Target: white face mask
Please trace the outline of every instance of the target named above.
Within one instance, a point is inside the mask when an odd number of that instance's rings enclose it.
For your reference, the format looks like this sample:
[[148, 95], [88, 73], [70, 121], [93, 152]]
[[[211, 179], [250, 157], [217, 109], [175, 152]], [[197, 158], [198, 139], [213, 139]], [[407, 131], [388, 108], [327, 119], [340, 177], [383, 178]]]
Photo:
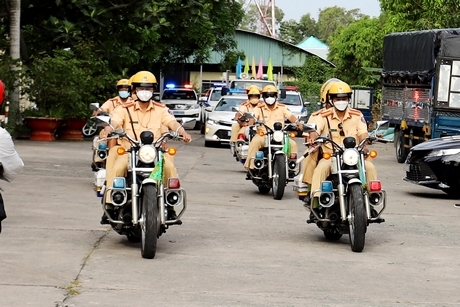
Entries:
[[335, 108], [340, 111], [344, 111], [348, 106], [348, 100], [343, 100], [339, 101], [336, 101], [333, 103]]
[[153, 96], [153, 92], [146, 90], [141, 90], [136, 93], [139, 100], [145, 102], [149, 101], [152, 97]]
[[266, 104], [271, 105], [273, 105], [275, 103], [276, 99], [277, 98], [272, 97], [268, 97], [264, 99], [266, 103]]

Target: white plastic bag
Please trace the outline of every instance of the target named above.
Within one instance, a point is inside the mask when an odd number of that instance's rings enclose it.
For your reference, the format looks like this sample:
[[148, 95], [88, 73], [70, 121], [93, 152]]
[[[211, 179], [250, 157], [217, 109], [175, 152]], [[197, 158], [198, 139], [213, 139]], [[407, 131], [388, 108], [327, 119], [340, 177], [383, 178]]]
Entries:
[[4, 129], [0, 127], [0, 162], [3, 167], [3, 173], [0, 174], [0, 179], [10, 182], [13, 181], [24, 166], [24, 164], [22, 160], [19, 156], [14, 147], [14, 144], [10, 134]]

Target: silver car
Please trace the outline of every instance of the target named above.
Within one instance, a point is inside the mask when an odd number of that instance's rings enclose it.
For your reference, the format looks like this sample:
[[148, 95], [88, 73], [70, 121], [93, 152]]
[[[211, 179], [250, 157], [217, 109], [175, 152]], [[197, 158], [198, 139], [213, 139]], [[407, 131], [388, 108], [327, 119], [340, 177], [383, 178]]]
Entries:
[[226, 95], [221, 98], [215, 107], [210, 106], [205, 108], [208, 113], [208, 118], [205, 125], [205, 146], [208, 147], [214, 144], [216, 145], [221, 144], [227, 144], [230, 142], [231, 132], [231, 125], [237, 122], [232, 119], [235, 117], [235, 111], [232, 110], [233, 107], [239, 107], [243, 102], [247, 100], [247, 95]]

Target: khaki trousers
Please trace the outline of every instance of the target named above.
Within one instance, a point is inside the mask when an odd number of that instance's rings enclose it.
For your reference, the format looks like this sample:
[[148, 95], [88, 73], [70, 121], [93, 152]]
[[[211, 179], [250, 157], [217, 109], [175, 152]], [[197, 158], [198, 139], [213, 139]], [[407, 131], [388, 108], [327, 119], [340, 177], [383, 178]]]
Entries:
[[[112, 187], [113, 181], [115, 177], [124, 177], [127, 175], [128, 161], [128, 154], [118, 155], [117, 152], [117, 148], [120, 146], [114, 146], [109, 150], [109, 154], [106, 163], [106, 187]], [[163, 184], [167, 184], [167, 179], [170, 178], [178, 177], [177, 169], [174, 165], [174, 157], [168, 154], [164, 154]], [[110, 195], [111, 194], [107, 193], [106, 202], [110, 204]]]
[[[244, 166], [247, 170], [249, 167], [250, 169], [254, 169], [254, 158], [257, 151], [265, 145], [265, 136], [261, 137], [260, 135], [256, 134], [253, 138], [249, 144], [248, 153], [247, 159], [246, 160]], [[293, 139], [289, 139], [290, 144], [292, 153], [297, 153], [298, 148], [296, 143]]]
[[311, 184], [312, 182], [313, 173], [318, 163], [318, 158], [319, 150], [316, 150], [316, 151], [309, 154], [302, 162], [302, 174], [303, 172], [302, 182], [306, 183]]
[[237, 138], [240, 133], [244, 134], [245, 132], [245, 127], [241, 127], [239, 123], [233, 123], [231, 127], [231, 135], [230, 142], [236, 142], [237, 140]]
[[[312, 192], [319, 189], [321, 182], [325, 180], [330, 175], [331, 171], [331, 159], [325, 160], [327, 159], [321, 159], [318, 164], [313, 173], [312, 183], [311, 190]], [[377, 180], [377, 171], [375, 167], [372, 162], [366, 160], [365, 163], [367, 182], [367, 186], [371, 180]], [[312, 195], [313, 197], [318, 196], [319, 198], [319, 193], [316, 193], [316, 195]]]

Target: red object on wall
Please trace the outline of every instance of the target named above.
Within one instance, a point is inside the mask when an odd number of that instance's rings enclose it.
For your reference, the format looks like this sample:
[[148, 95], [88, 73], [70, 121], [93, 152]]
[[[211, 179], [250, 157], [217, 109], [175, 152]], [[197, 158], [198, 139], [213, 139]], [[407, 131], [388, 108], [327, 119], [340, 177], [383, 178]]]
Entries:
[[5, 87], [4, 83], [0, 80], [0, 105], [3, 104], [5, 96]]

